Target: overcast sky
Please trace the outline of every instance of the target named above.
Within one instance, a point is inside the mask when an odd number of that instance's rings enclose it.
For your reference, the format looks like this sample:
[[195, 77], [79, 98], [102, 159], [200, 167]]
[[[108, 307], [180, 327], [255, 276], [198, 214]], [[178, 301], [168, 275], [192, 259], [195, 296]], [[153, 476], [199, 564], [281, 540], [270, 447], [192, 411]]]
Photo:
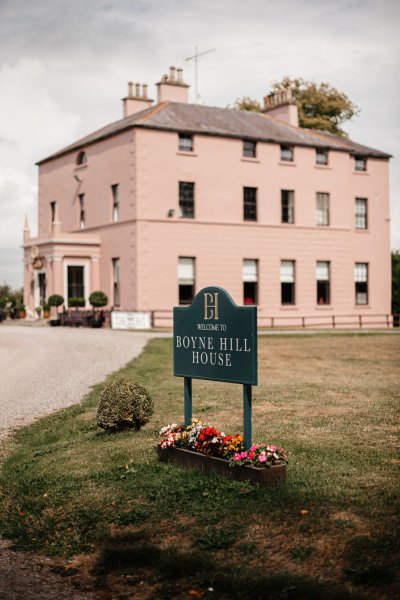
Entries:
[[193, 64], [183, 60], [193, 54], [196, 44], [202, 52], [215, 47], [215, 52], [203, 57], [199, 65], [199, 90], [203, 104], [224, 107], [246, 94], [260, 100], [269, 90], [271, 84], [286, 75], [329, 83], [344, 93], [361, 108], [361, 115], [345, 127], [351, 139], [394, 155], [391, 164], [392, 248], [400, 249], [400, 143], [398, 99], [400, 95], [399, 42], [400, 0], [253, 0], [36, 0], [0, 0], [0, 283], [6, 282], [15, 287], [22, 285], [22, 234], [24, 215], [28, 215], [32, 233], [36, 234], [37, 188], [37, 169], [35, 162], [86, 134], [122, 117], [121, 99], [126, 93], [128, 79], [148, 83], [151, 97], [155, 97], [154, 85], [170, 65], [183, 66], [185, 81], [194, 84]]

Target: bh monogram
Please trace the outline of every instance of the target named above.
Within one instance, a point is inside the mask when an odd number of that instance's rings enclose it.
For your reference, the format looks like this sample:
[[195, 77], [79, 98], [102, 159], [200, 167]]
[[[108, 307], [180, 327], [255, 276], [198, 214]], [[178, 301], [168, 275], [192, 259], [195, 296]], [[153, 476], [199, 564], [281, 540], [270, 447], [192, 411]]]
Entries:
[[204, 319], [207, 320], [213, 319], [214, 320], [219, 320], [218, 311], [218, 298], [219, 292], [213, 293], [204, 293]]

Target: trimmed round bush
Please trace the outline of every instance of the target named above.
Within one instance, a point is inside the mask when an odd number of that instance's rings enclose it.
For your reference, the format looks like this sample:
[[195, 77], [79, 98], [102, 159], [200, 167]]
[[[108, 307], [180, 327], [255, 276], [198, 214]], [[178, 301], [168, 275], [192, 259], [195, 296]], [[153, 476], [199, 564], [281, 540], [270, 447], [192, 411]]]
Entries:
[[71, 307], [84, 307], [85, 305], [85, 299], [81, 297], [70, 297], [68, 301], [68, 306]]
[[64, 302], [64, 298], [60, 295], [56, 294], [52, 295], [48, 298], [48, 305], [53, 307], [57, 307], [61, 306]]
[[120, 431], [126, 429], [132, 429], [139, 430], [143, 425], [149, 421], [154, 409], [154, 403], [150, 395], [146, 389], [133, 379], [124, 379], [110, 382], [103, 390], [100, 395], [99, 403], [96, 417], [98, 426], [110, 432]]
[[108, 298], [106, 294], [104, 292], [100, 291], [95, 291], [91, 293], [89, 297], [89, 301], [90, 305], [94, 307], [93, 308], [106, 306], [108, 302]]

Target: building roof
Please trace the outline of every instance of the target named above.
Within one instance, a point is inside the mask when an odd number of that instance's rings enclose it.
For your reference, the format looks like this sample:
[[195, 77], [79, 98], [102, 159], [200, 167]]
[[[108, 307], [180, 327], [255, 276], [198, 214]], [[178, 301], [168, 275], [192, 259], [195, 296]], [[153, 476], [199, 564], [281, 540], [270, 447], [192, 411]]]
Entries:
[[283, 122], [266, 114], [253, 112], [241, 111], [233, 109], [212, 107], [167, 101], [110, 124], [80, 139], [74, 143], [38, 162], [39, 165], [73, 151], [77, 151], [89, 145], [133, 128], [143, 128], [244, 139], [248, 139], [270, 143], [288, 144], [297, 146], [316, 147], [348, 152], [355, 155], [378, 158], [390, 158], [389, 154], [359, 144], [348, 139], [327, 132], [296, 127]]

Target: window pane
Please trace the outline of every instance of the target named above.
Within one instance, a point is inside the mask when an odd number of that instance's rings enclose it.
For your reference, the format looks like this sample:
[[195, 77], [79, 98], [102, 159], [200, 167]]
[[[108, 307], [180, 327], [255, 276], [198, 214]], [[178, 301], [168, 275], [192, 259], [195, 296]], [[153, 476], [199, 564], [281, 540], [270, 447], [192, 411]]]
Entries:
[[113, 306], [119, 306], [120, 304], [120, 259], [112, 259], [113, 275]]
[[367, 229], [367, 199], [363, 198], [356, 198], [356, 208], [355, 225], [357, 229]]
[[243, 156], [246, 157], [250, 157], [255, 158], [256, 156], [256, 142], [247, 140], [243, 140]]
[[322, 304], [330, 304], [330, 282], [328, 281], [317, 281], [317, 303], [321, 305]]
[[294, 223], [294, 191], [288, 190], [281, 190], [281, 217], [282, 223], [290, 223], [290, 224]]
[[356, 155], [355, 160], [355, 170], [358, 171], [366, 171], [366, 167], [367, 159], [364, 157], [357, 157]]
[[316, 272], [316, 279], [321, 281], [325, 281], [329, 280], [329, 262], [325, 261], [317, 261]]
[[246, 282], [258, 282], [258, 260], [250, 259], [243, 259], [242, 273], [243, 281]]
[[293, 161], [293, 147], [288, 145], [281, 145], [280, 148], [280, 156], [282, 161]]
[[248, 220], [255, 221], [257, 220], [257, 188], [243, 187], [244, 209], [244, 220]]
[[84, 286], [84, 266], [68, 266], [67, 273], [68, 300], [71, 298], [79, 297], [83, 298], [85, 297]]
[[190, 284], [194, 284], [195, 276], [195, 271], [194, 265], [195, 259], [191, 257], [178, 257], [178, 279], [180, 283]]
[[282, 260], [281, 262], [280, 273], [280, 281], [282, 282], [289, 283], [293, 283], [294, 281], [294, 261], [290, 260]]
[[192, 301], [194, 297], [194, 285], [179, 284], [179, 303], [180, 305], [191, 304]]
[[179, 150], [182, 151], [193, 151], [193, 136], [189, 134], [179, 134]]
[[281, 284], [281, 303], [282, 305], [289, 304], [294, 304], [295, 302], [295, 283], [283, 282]]
[[50, 203], [51, 211], [51, 223], [53, 224], [55, 222], [56, 210], [56, 202], [54, 201]]
[[113, 221], [116, 222], [119, 220], [119, 186], [120, 185], [116, 184], [111, 186], [112, 191], [113, 211]]
[[324, 149], [317, 149], [316, 152], [316, 164], [321, 165], [327, 165], [328, 163], [328, 151]]
[[354, 272], [355, 286], [355, 304], [368, 304], [368, 263], [356, 263]]
[[366, 263], [356, 263], [355, 266], [354, 276], [356, 282], [367, 282], [368, 274], [368, 264]]
[[194, 183], [190, 182], [179, 182], [179, 198], [180, 216], [186, 218], [194, 218]]
[[316, 225], [329, 225], [329, 193], [317, 193], [316, 214]]
[[85, 226], [85, 195], [80, 193], [79, 198], [79, 226], [82, 230]]
[[243, 303], [246, 305], [257, 304], [258, 300], [258, 282], [249, 282], [243, 281]]

